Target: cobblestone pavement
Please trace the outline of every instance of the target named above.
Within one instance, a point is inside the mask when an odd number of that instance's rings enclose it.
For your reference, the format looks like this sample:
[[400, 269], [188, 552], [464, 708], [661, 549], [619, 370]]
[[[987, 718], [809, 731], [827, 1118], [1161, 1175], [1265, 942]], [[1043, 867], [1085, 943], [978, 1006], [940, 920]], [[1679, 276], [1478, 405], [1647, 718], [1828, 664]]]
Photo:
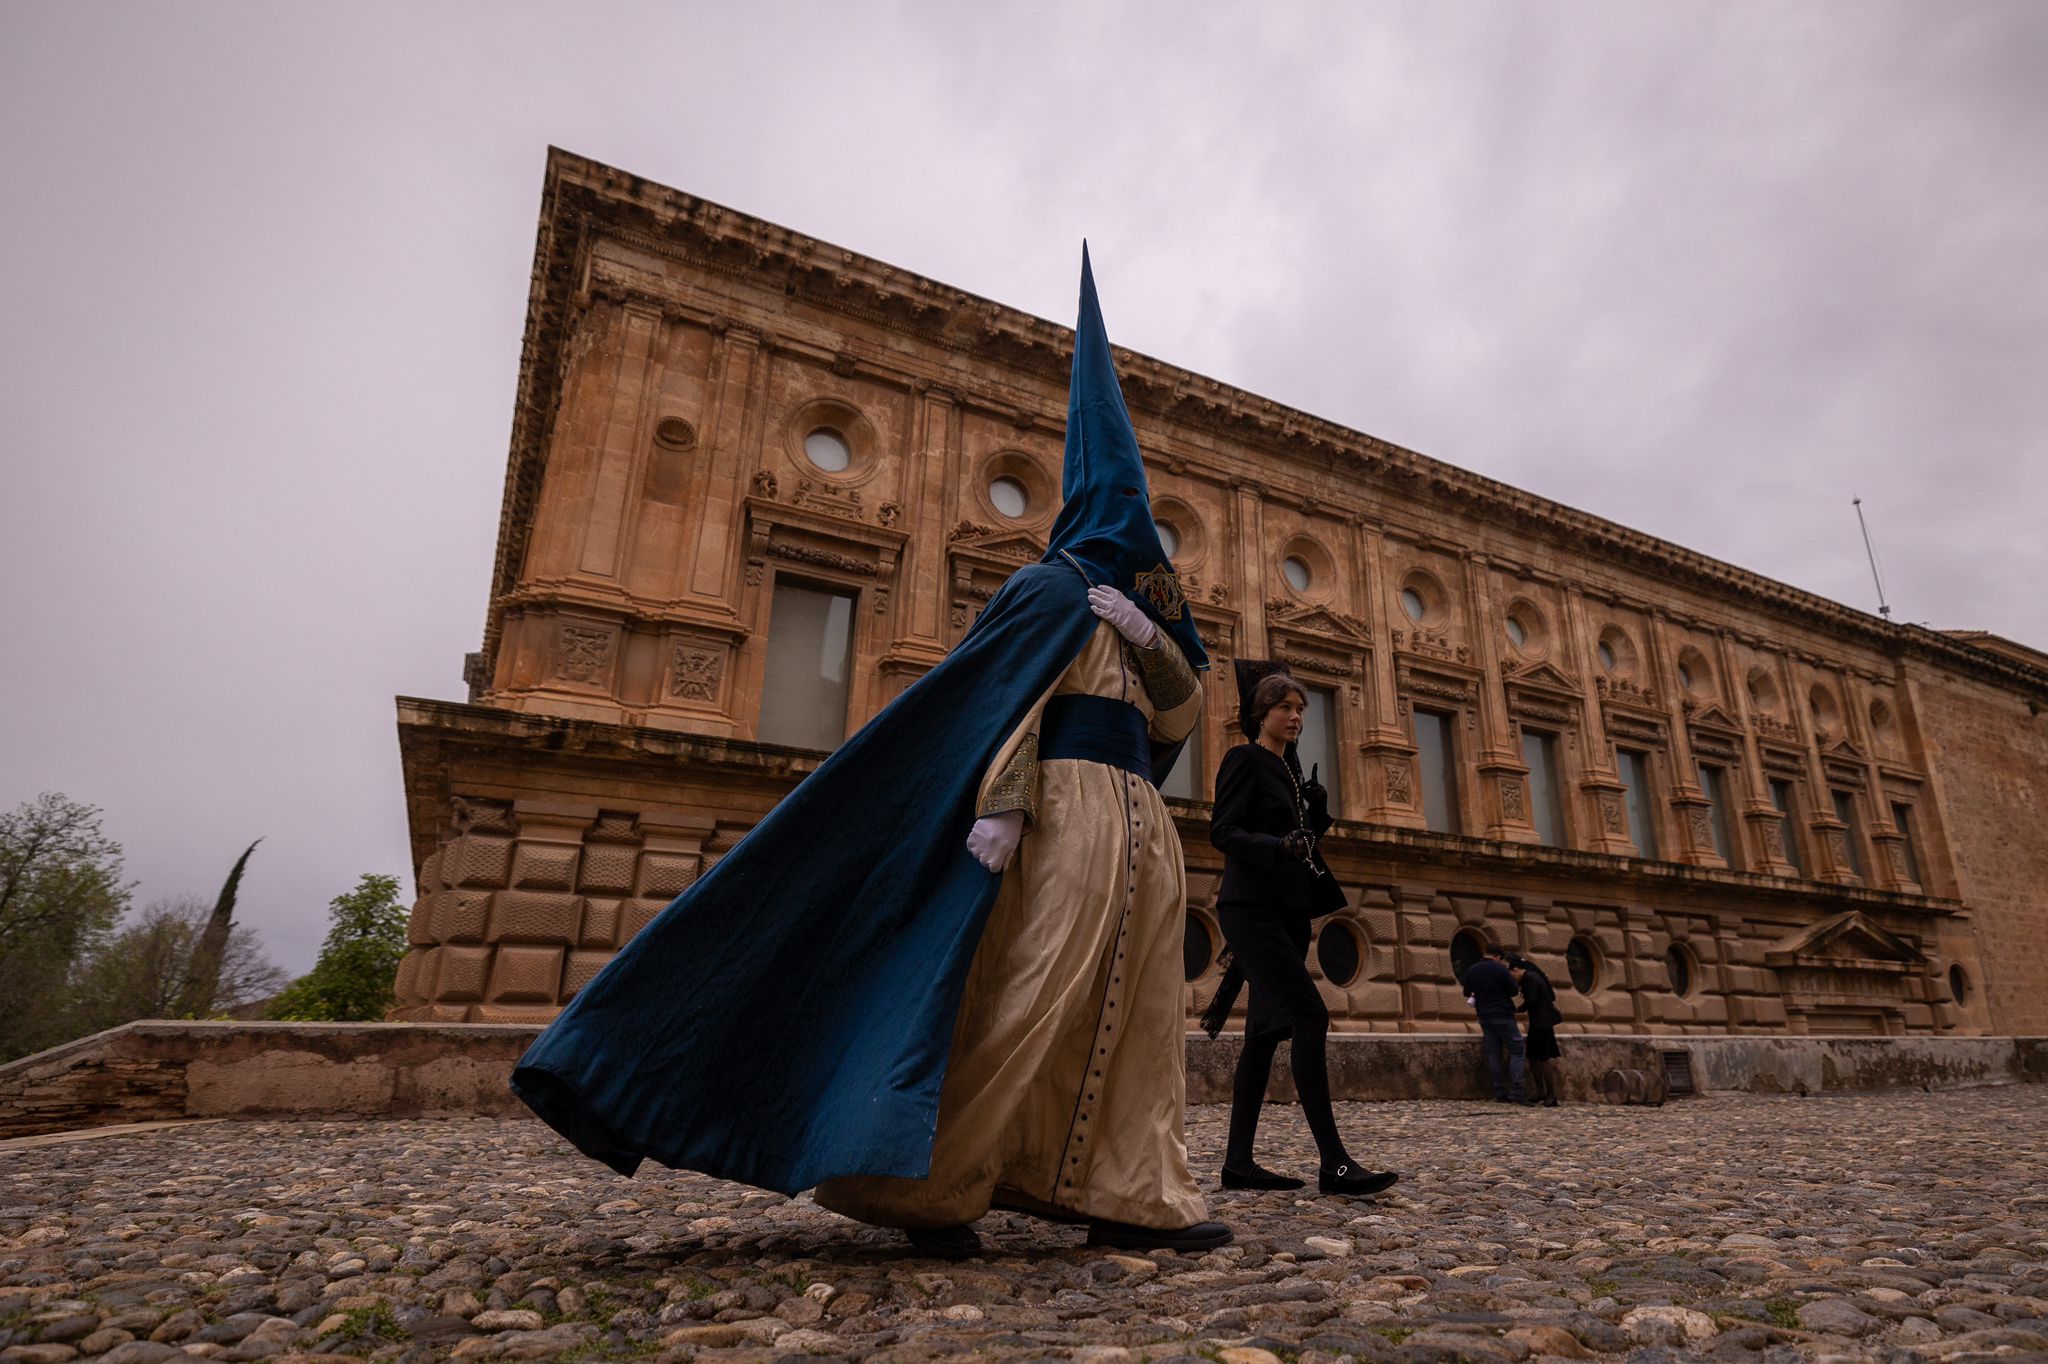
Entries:
[[[1406, 1171], [1402, 1185], [1376, 1201], [1219, 1192], [1211, 1208], [1238, 1229], [1238, 1244], [1198, 1256], [1090, 1251], [1078, 1231], [997, 1213], [981, 1223], [989, 1252], [958, 1264], [909, 1256], [897, 1234], [862, 1227], [795, 1200], [669, 1171], [626, 1181], [577, 1156], [536, 1122], [501, 1120], [190, 1124], [67, 1143], [0, 1147], [0, 1361], [214, 1359], [751, 1359], [786, 1354], [911, 1361], [957, 1354], [1219, 1364], [1523, 1361], [1535, 1356], [1784, 1361], [1964, 1362], [2048, 1354], [2048, 1086], [1834, 1098], [1695, 1098], [1658, 1109], [1433, 1102], [1345, 1106], [1339, 1115], [1360, 1157]], [[1269, 1165], [1313, 1176], [1312, 1148], [1292, 1106], [1268, 1108], [1261, 1151]], [[1189, 1115], [1198, 1173], [1213, 1183], [1225, 1113], [1204, 1107]]]

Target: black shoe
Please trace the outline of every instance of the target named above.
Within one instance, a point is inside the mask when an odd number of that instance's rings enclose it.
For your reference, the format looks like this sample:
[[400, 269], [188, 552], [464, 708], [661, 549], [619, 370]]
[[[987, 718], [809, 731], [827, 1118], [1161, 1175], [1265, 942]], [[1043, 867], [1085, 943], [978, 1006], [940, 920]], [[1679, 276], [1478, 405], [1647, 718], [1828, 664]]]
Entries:
[[1249, 1172], [1236, 1171], [1226, 1165], [1221, 1170], [1221, 1186], [1226, 1189], [1249, 1190], [1271, 1190], [1275, 1191], [1296, 1190], [1306, 1187], [1303, 1180], [1276, 1173], [1254, 1163]]
[[972, 1226], [963, 1224], [947, 1227], [906, 1229], [905, 1233], [913, 1250], [921, 1254], [942, 1259], [962, 1259], [980, 1253], [983, 1248], [981, 1239]]
[[1351, 1196], [1369, 1196], [1384, 1191], [1398, 1181], [1399, 1173], [1362, 1171], [1351, 1165], [1345, 1164], [1332, 1168], [1325, 1167], [1320, 1171], [1318, 1184], [1320, 1193]]
[[1235, 1238], [1232, 1230], [1223, 1223], [1211, 1221], [1176, 1229], [1151, 1228], [1102, 1219], [1091, 1219], [1087, 1245], [1139, 1250], [1164, 1249], [1179, 1251], [1204, 1251], [1228, 1244]]
[[1543, 1100], [1543, 1106], [1550, 1108], [1555, 1108], [1559, 1106], [1559, 1101], [1554, 1095]]

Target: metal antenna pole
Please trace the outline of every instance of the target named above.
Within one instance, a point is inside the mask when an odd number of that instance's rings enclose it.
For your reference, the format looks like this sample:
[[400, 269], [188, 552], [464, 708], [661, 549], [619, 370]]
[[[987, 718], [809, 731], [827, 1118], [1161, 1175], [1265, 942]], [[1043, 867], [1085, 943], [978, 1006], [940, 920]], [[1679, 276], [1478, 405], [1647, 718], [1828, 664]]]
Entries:
[[1873, 575], [1880, 603], [1879, 613], [1882, 618], [1889, 619], [1890, 607], [1886, 604], [1883, 585], [1865, 519], [1861, 509], [1861, 497], [1853, 497], [1852, 504], [1855, 508]]

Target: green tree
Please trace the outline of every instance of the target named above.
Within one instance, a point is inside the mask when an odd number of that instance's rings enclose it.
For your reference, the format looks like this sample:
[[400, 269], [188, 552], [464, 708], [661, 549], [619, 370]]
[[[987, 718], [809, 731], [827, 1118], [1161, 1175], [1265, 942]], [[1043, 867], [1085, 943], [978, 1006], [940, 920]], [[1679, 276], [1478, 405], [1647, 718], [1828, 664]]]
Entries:
[[85, 1035], [140, 1019], [214, 1017], [273, 997], [289, 982], [287, 974], [267, 960], [260, 938], [245, 925], [232, 925], [219, 952], [207, 957], [205, 994], [193, 993], [194, 962], [211, 951], [204, 946], [206, 931], [215, 917], [203, 898], [188, 896], [154, 902], [117, 930], [75, 968], [70, 990], [69, 1035]]
[[366, 873], [353, 890], [333, 900], [330, 907], [331, 926], [313, 970], [293, 983], [271, 1004], [270, 1018], [309, 1021], [372, 1021], [381, 1019], [391, 1003], [398, 963], [406, 951], [408, 912], [398, 899], [398, 878]]
[[0, 816], [0, 1060], [13, 1059], [68, 1039], [68, 983], [77, 963], [103, 941], [128, 906], [132, 886], [123, 880], [121, 846], [102, 832], [100, 810], [56, 793], [47, 793]]
[[261, 838], [250, 844], [233, 865], [197, 943], [187, 956], [185, 985], [175, 1005], [177, 1017], [203, 1017], [213, 1012], [219, 991], [220, 975], [233, 927], [232, 920], [240, 882], [249, 859]]

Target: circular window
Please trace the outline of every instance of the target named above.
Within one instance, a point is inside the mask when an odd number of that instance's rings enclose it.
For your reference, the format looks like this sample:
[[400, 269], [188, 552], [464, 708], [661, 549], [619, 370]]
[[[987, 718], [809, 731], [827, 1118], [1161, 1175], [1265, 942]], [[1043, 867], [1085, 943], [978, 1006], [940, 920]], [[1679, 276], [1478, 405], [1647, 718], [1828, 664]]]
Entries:
[[1566, 950], [1566, 960], [1569, 976], [1575, 989], [1584, 994], [1592, 993], [1598, 982], [1598, 962], [1597, 951], [1587, 938], [1575, 937], [1569, 943]]
[[1958, 1004], [1964, 1003], [1968, 996], [1968, 978], [1960, 964], [1951, 964], [1946, 973], [1953, 1000]]
[[1677, 662], [1676, 675], [1681, 690], [1688, 695], [1699, 696], [1707, 694], [1711, 690], [1713, 673], [1705, 658], [1698, 650], [1688, 647], [1681, 651]]
[[1195, 914], [1189, 912], [1185, 917], [1184, 944], [1184, 979], [1192, 983], [1207, 972], [1215, 957], [1214, 938], [1205, 922]]
[[1312, 575], [1308, 564], [1299, 556], [1289, 556], [1283, 561], [1282, 569], [1285, 579], [1291, 588], [1298, 592], [1306, 592], [1311, 585]]
[[1181, 499], [1169, 495], [1160, 497], [1152, 504], [1152, 517], [1168, 559], [1177, 570], [1194, 570], [1202, 564], [1205, 549], [1201, 518], [1194, 509]]
[[1841, 719], [1840, 710], [1832, 694], [1825, 686], [1817, 685], [1811, 691], [1809, 697], [1810, 712], [1817, 727], [1823, 734], [1831, 736], [1839, 731]]
[[1693, 974], [1689, 950], [1674, 942], [1667, 950], [1665, 962], [1669, 985], [1675, 996], [1686, 997], [1692, 992]]
[[1533, 605], [1525, 600], [1517, 600], [1509, 606], [1505, 619], [1506, 632], [1511, 643], [1516, 649], [1531, 657], [1540, 657], [1547, 651], [1547, 639], [1541, 614]]
[[1751, 702], [1755, 709], [1767, 715], [1776, 716], [1780, 714], [1780, 693], [1775, 681], [1767, 672], [1757, 668], [1749, 674], [1747, 681]]
[[1449, 952], [1452, 971], [1462, 989], [1466, 972], [1485, 955], [1486, 941], [1476, 930], [1462, 929], [1452, 937]]
[[1029, 493], [1022, 483], [1012, 477], [997, 477], [988, 484], [988, 494], [991, 504], [1004, 516], [1013, 519], [1025, 517], [1030, 505]]
[[1357, 979], [1362, 965], [1361, 944], [1357, 933], [1350, 924], [1340, 919], [1331, 918], [1317, 936], [1317, 959], [1324, 978], [1340, 988], [1347, 987]]
[[821, 427], [811, 431], [804, 439], [804, 451], [811, 463], [825, 472], [844, 472], [852, 463], [852, 450], [846, 438], [837, 430], [827, 427]]
[[1626, 633], [1618, 627], [1608, 627], [1597, 640], [1596, 653], [1601, 668], [1606, 672], [1619, 678], [1627, 679], [1635, 674], [1636, 653], [1633, 643]]
[[1400, 594], [1400, 602], [1405, 613], [1414, 621], [1421, 622], [1427, 614], [1427, 604], [1421, 593], [1412, 587], [1404, 587]]

